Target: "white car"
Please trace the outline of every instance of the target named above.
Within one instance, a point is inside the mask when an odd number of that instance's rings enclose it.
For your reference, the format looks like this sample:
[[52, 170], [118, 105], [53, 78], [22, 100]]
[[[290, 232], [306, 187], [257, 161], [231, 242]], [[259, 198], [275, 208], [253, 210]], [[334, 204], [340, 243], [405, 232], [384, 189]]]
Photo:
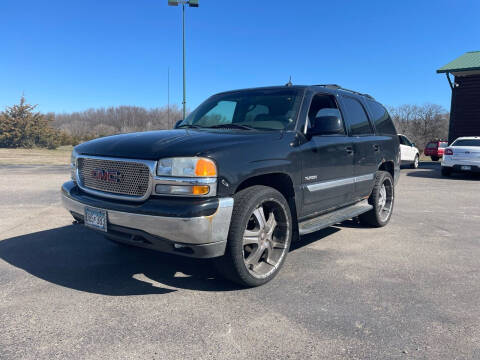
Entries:
[[407, 164], [414, 168], [418, 168], [419, 160], [419, 152], [418, 148], [416, 148], [414, 143], [409, 140], [405, 135], [398, 134], [400, 146], [401, 164], [403, 165]]
[[453, 172], [480, 172], [480, 136], [474, 137], [461, 137], [457, 139], [449, 146], [445, 149], [441, 164], [442, 175], [448, 176]]

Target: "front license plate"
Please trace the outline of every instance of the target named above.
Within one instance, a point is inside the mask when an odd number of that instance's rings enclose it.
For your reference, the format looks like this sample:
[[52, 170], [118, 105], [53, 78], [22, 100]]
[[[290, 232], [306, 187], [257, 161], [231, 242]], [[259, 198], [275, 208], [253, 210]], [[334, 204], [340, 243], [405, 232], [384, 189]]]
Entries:
[[463, 165], [461, 166], [461, 170], [468, 171], [472, 170], [471, 169], [471, 166]]
[[94, 229], [103, 231], [107, 232], [107, 210], [93, 208], [85, 207], [85, 211], [84, 222], [86, 226]]

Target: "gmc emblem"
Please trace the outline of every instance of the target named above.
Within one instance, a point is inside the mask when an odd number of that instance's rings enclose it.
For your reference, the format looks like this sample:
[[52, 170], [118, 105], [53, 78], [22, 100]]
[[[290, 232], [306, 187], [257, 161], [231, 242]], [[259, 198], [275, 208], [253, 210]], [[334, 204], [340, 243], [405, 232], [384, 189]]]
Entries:
[[119, 182], [123, 179], [123, 175], [120, 172], [116, 171], [112, 171], [101, 169], [93, 169], [91, 173], [92, 178], [98, 180], [109, 182]]

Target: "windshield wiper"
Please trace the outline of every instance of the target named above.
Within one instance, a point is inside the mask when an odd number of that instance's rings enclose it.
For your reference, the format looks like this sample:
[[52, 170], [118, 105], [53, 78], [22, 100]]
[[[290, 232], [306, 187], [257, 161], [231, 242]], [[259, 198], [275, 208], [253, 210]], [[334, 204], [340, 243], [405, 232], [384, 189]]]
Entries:
[[184, 124], [177, 127], [178, 128], [202, 128], [202, 127], [197, 125], [191, 124]]
[[231, 128], [236, 129], [251, 130], [255, 130], [255, 128], [247, 125], [231, 123], [229, 124], [222, 124], [214, 125], [207, 128], [227, 128], [225, 129]]

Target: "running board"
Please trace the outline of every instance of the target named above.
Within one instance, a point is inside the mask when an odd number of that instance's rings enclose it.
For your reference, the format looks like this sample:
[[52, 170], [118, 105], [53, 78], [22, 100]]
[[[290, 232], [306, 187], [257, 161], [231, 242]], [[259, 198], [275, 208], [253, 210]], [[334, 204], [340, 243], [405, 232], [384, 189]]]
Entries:
[[353, 218], [373, 209], [373, 206], [369, 204], [367, 200], [363, 200], [351, 206], [342, 208], [326, 214], [321, 215], [312, 219], [307, 220], [299, 223], [299, 229], [300, 235], [302, 235], [314, 232], [333, 225], [340, 222]]

